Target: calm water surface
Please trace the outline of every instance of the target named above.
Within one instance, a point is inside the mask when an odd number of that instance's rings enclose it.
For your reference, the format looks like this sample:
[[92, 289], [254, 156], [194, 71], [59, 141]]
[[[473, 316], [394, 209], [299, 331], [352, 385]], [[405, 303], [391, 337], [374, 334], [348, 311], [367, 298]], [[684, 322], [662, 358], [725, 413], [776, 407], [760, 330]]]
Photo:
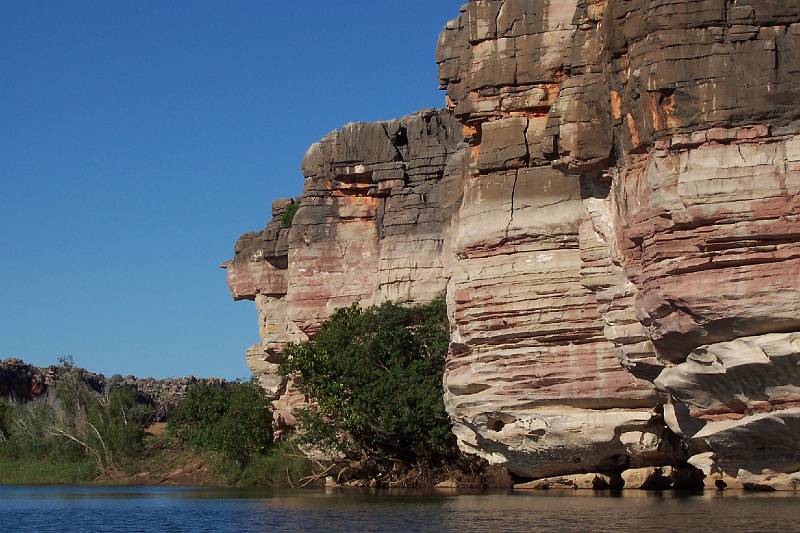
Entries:
[[677, 495], [670, 493], [636, 493], [617, 495], [603, 493], [560, 491], [506, 494], [446, 494], [378, 493], [343, 491], [249, 492], [242, 491], [163, 488], [84, 488], [0, 487], [0, 531], [152, 532], [191, 531], [259, 532], [264, 531], [454, 531], [516, 532], [535, 531], [555, 532], [616, 531], [753, 531], [776, 532], [800, 531], [800, 497], [790, 495], [733, 493], [697, 495]]

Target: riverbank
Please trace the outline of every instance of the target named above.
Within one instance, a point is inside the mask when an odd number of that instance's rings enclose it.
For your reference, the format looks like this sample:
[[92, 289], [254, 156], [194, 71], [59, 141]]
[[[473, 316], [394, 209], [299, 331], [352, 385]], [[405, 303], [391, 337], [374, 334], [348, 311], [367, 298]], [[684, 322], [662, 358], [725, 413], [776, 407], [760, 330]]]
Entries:
[[[323, 465], [304, 456], [293, 444], [285, 442], [278, 443], [265, 454], [255, 457], [245, 465], [240, 465], [213, 451], [194, 451], [173, 438], [164, 436], [150, 438], [143, 454], [104, 471], [98, 471], [96, 464], [90, 460], [58, 462], [40, 458], [0, 456], [0, 485], [15, 485], [139, 486], [209, 487], [228, 488], [274, 488], [278, 489], [334, 487], [351, 488], [391, 488], [372, 479], [345, 476], [348, 466]], [[451, 489], [510, 489], [512, 485], [506, 473], [500, 469], [490, 469], [470, 476], [458, 470], [447, 472], [429, 472], [425, 474], [433, 482], [421, 484], [416, 480], [405, 485], [391, 485], [399, 489], [411, 487], [426, 489], [440, 488]], [[341, 483], [335, 483], [334, 478], [341, 478]]]
[[219, 453], [209, 450], [196, 451], [168, 434], [147, 437], [142, 453], [138, 456], [121, 461], [112, 468], [101, 470], [93, 460], [59, 461], [27, 455], [14, 456], [0, 446], [0, 485], [31, 485], [134, 486], [164, 486], [250, 488], [254, 487], [269, 488], [289, 488], [302, 485], [322, 487], [324, 483], [324, 476], [313, 476], [319, 469], [290, 443], [278, 443], [264, 454], [254, 457], [246, 465], [241, 465]]
[[129, 461], [117, 467], [99, 473], [96, 462], [90, 460], [68, 461], [54, 461], [43, 458], [24, 456], [19, 457], [7, 456], [0, 457], [0, 485], [163, 485], [186, 486], [228, 486], [222, 474], [209, 467], [207, 458], [188, 450], [161, 447], [135, 460]]
[[794, 485], [772, 486], [761, 483], [731, 485], [725, 488], [713, 485], [671, 483], [653, 468], [637, 470], [640, 483], [631, 483], [632, 478], [597, 474], [582, 474], [543, 479], [514, 485], [501, 468], [489, 469], [471, 478], [454, 471], [451, 476], [427, 485], [392, 486], [382, 485], [375, 480], [354, 478], [336, 482], [334, 473], [304, 456], [292, 444], [280, 443], [269, 452], [245, 466], [238, 465], [215, 452], [196, 452], [165, 435], [150, 439], [144, 455], [101, 473], [91, 460], [57, 462], [27, 457], [16, 458], [0, 455], [0, 485], [116, 487], [134, 486], [276, 490], [302, 488], [445, 491], [456, 493], [461, 491], [478, 492], [503, 490], [508, 493], [523, 494], [549, 493], [566, 494], [633, 494], [640, 493], [668, 495], [679, 494], [701, 494], [778, 493], [788, 495], [800, 495]]
[[0, 459], [0, 484], [5, 485], [78, 485], [88, 483], [94, 476], [94, 464], [90, 461], [62, 463], [52, 463], [28, 458], [18, 459], [4, 457]]

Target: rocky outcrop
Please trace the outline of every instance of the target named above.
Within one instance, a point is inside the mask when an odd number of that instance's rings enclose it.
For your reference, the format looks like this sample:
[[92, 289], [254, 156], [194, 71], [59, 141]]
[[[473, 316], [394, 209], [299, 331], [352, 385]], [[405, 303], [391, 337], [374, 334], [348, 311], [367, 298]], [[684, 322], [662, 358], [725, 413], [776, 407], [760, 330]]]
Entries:
[[262, 232], [241, 237], [233, 260], [226, 264], [233, 296], [256, 300], [262, 322], [262, 343], [249, 350], [250, 366], [280, 401], [284, 423], [291, 423], [291, 406], [301, 401], [275, 372], [283, 345], [311, 336], [333, 309], [353, 303], [425, 301], [446, 290], [453, 335], [445, 378], [445, 402], [462, 449], [508, 467], [518, 477], [545, 478], [587, 473], [667, 473], [693, 459], [715, 486], [736, 484], [794, 486], [791, 475], [800, 470], [800, 374], [800, 73], [800, 5], [790, 1], [697, 0], [480, 0], [467, 3], [441, 34], [437, 50], [441, 87], [446, 91], [447, 111], [425, 111], [398, 121], [349, 125], [312, 146], [303, 163], [304, 189], [292, 228], [282, 228], [279, 219], [286, 202], [274, 205], [275, 220]]
[[[185, 395], [190, 386], [201, 381], [193, 377], [160, 379], [115, 375], [110, 378], [81, 368], [74, 368], [88, 388], [98, 394], [102, 394], [114, 387], [125, 387], [134, 391], [137, 402], [150, 407], [149, 422], [165, 422], [174, 408]], [[18, 359], [5, 359], [0, 362], [0, 399], [24, 403], [46, 395], [64, 376], [68, 369], [66, 365], [52, 365], [48, 367], [36, 367]], [[224, 381], [216, 378], [211, 378], [206, 381], [219, 382]]]
[[28, 364], [19, 359], [5, 359], [0, 362], [0, 398], [23, 402], [29, 401], [46, 393], [47, 387], [47, 373], [41, 369]]
[[[619, 322], [635, 323], [635, 318], [615, 309], [612, 303], [632, 290], [605, 243], [612, 238], [607, 184], [598, 173], [601, 164], [611, 156], [611, 119], [592, 105], [600, 90], [599, 57], [587, 57], [581, 50], [589, 46], [597, 53], [599, 35], [584, 28], [575, 2], [508, 2], [469, 2], [458, 19], [450, 23], [440, 39], [438, 55], [441, 81], [456, 116], [468, 127], [473, 164], [465, 177], [454, 268], [449, 292], [454, 331], [446, 379], [446, 403], [462, 447], [492, 461], [508, 462], [517, 476], [540, 477], [658, 463], [673, 455], [657, 408], [663, 402], [653, 385], [627, 372], [616, 359], [614, 340], [644, 339], [642, 332], [620, 326], [608, 335], [604, 314], [614, 313]], [[576, 49], [578, 37], [587, 42]]]
[[674, 432], [701, 445], [705, 445], [716, 452], [716, 458], [723, 470], [735, 471], [741, 468], [755, 473], [765, 469], [782, 472], [800, 471], [800, 459], [797, 448], [800, 425], [800, 333], [775, 333], [752, 337], [742, 337], [732, 341], [703, 346], [691, 351], [685, 362], [666, 368], [655, 382], [662, 388], [670, 391], [673, 401], [667, 421]]
[[588, 473], [586, 474], [577, 474], [539, 479], [528, 482], [514, 485], [514, 490], [539, 490], [562, 489], [569, 489], [576, 490], [580, 489], [591, 490], [605, 490], [611, 488], [613, 481], [609, 476], [595, 473]]
[[292, 412], [304, 399], [279, 374], [280, 353], [287, 343], [302, 341], [314, 334], [335, 309], [358, 303], [365, 305], [387, 301], [405, 302], [428, 301], [445, 292], [449, 277], [446, 262], [452, 255], [449, 235], [461, 195], [458, 172], [445, 170], [459, 167], [457, 147], [463, 138], [460, 126], [448, 111], [426, 110], [396, 121], [349, 124], [310, 147], [302, 163], [305, 183], [299, 206], [290, 226], [281, 219], [290, 200], [277, 201], [273, 206], [273, 218], [265, 230], [240, 237], [234, 258], [223, 265], [228, 271], [229, 284], [235, 298], [255, 300], [260, 318], [261, 342], [248, 350], [248, 365], [275, 399], [277, 429], [294, 424]]

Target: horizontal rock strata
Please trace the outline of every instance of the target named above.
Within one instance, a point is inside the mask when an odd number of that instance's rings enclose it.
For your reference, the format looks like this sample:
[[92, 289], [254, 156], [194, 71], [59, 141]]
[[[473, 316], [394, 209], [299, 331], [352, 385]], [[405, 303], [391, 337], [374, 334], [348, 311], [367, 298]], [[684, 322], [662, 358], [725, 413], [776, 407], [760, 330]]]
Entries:
[[334, 309], [355, 303], [427, 301], [446, 290], [452, 337], [445, 378], [445, 402], [462, 449], [504, 466], [519, 477], [551, 479], [538, 485], [590, 485], [581, 475], [628, 475], [630, 486], [681, 485], [687, 462], [710, 486], [791, 487], [800, 468], [800, 374], [800, 92], [800, 4], [787, 1], [709, 0], [479, 0], [468, 2], [440, 35], [436, 56], [448, 109], [422, 112], [397, 121], [349, 125], [311, 146], [302, 165], [305, 185], [291, 229], [280, 223], [287, 201], [276, 203], [266, 230], [241, 237], [233, 260], [226, 264], [234, 298], [255, 300], [260, 314], [262, 342], [248, 351], [249, 365], [278, 400], [284, 423], [291, 423], [291, 408], [303, 400], [275, 373], [285, 343], [310, 338]]
[[[293, 411], [304, 399], [279, 374], [280, 351], [290, 342], [299, 342], [311, 337], [335, 310], [357, 302], [366, 305], [385, 301], [408, 302], [429, 301], [446, 291], [445, 252], [449, 245], [446, 236], [461, 195], [455, 172], [445, 176], [448, 165], [458, 167], [457, 147], [462, 139], [461, 129], [450, 112], [428, 110], [394, 121], [349, 124], [310, 147], [301, 165], [306, 180], [302, 197], [274, 203], [272, 219], [263, 231], [242, 236], [237, 243], [234, 258], [224, 264], [234, 298], [255, 300], [259, 313], [261, 342], [248, 350], [248, 365], [276, 401], [278, 428], [294, 425]], [[284, 222], [285, 209], [296, 200], [300, 205], [290, 224]]]

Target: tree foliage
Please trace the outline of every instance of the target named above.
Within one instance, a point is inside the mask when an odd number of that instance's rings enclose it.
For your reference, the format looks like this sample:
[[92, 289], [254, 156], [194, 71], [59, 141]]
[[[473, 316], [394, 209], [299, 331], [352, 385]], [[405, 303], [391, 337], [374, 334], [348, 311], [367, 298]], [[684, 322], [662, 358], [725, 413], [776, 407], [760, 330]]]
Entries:
[[193, 448], [217, 451], [229, 459], [243, 465], [256, 455], [265, 453], [272, 442], [271, 417], [270, 403], [263, 388], [254, 380], [246, 382], [225, 383], [200, 382], [191, 387], [184, 398], [177, 406], [168, 422], [169, 431]]
[[442, 379], [449, 338], [449, 329], [444, 298], [440, 297], [429, 304], [406, 307], [390, 303], [364, 309], [356, 305], [336, 311], [311, 341], [290, 346], [284, 351], [283, 373], [297, 375], [299, 389], [313, 400], [314, 406], [299, 414], [304, 442], [326, 449], [335, 450], [350, 456], [399, 460], [407, 464], [422, 462], [431, 464], [453, 456], [455, 452], [455, 441], [450, 420], [444, 409]]

